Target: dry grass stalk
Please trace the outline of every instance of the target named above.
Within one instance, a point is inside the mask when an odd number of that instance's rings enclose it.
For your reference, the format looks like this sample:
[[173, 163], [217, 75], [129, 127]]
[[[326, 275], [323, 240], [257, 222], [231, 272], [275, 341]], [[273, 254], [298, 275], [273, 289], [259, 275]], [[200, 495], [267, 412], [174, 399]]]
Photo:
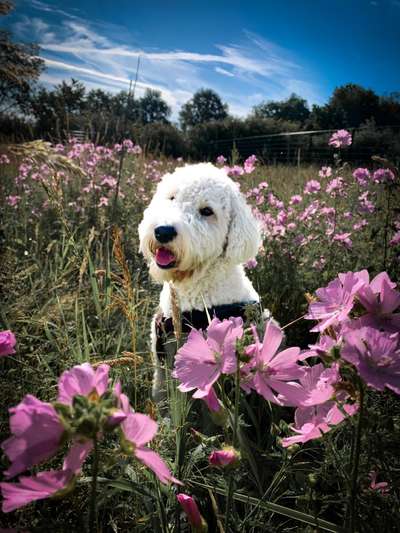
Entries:
[[111, 359], [107, 359], [95, 362], [90, 364], [96, 369], [99, 365], [106, 364], [111, 367], [115, 367], [129, 365], [135, 365], [140, 364], [144, 361], [142, 358], [136, 355], [132, 354], [133, 355], [119, 357]]
[[89, 261], [90, 249], [95, 236], [95, 228], [96, 227], [92, 226], [89, 232], [88, 241], [86, 252], [83, 260], [80, 267], [79, 274], [79, 287], [81, 287], [83, 279], [83, 277], [86, 272]]
[[[120, 309], [127, 319], [129, 324], [131, 337], [131, 350], [134, 355], [137, 347], [136, 336], [137, 309], [142, 302], [137, 301], [137, 294], [132, 282], [132, 279], [126, 259], [122, 244], [122, 230], [114, 225], [112, 230], [113, 248], [113, 254], [118, 264], [122, 271], [122, 276], [119, 277], [121, 283], [122, 293], [120, 296], [113, 296], [111, 307]], [[134, 408], [136, 408], [137, 371], [137, 361], [136, 356], [133, 361], [134, 365]]]
[[179, 301], [176, 291], [172, 283], [170, 282], [171, 305], [172, 309], [172, 319], [174, 328], [174, 332], [177, 342], [178, 346], [179, 346], [182, 334], [181, 318], [181, 314], [180, 310]]

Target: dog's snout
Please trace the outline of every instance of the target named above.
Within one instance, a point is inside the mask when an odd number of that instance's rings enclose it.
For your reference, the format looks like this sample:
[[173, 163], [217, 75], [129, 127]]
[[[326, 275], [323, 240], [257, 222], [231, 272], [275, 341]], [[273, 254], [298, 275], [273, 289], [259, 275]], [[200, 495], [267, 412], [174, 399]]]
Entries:
[[155, 237], [157, 241], [164, 244], [169, 242], [174, 239], [177, 235], [177, 233], [174, 227], [166, 225], [167, 226], [160, 226], [156, 227], [154, 231]]

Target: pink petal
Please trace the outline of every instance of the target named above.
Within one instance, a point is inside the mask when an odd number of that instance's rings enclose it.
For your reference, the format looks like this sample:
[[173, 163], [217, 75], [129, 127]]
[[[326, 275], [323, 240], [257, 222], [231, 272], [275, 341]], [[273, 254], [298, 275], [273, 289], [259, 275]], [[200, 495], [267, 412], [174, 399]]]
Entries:
[[94, 384], [97, 392], [99, 396], [102, 396], [106, 391], [108, 387], [109, 380], [108, 376], [110, 368], [107, 364], [102, 364], [97, 367], [95, 373], [94, 380]]
[[140, 413], [130, 413], [124, 422], [121, 424], [122, 430], [127, 440], [131, 441], [136, 447], [140, 447], [152, 440], [156, 434], [158, 427], [157, 423], [148, 416]]
[[88, 396], [95, 388], [95, 371], [89, 363], [84, 363], [81, 365], [75, 366], [70, 370], [64, 371], [59, 380], [58, 387], [59, 390], [58, 401], [72, 406], [73, 397], [76, 395]]
[[280, 405], [280, 402], [266, 382], [261, 373], [257, 372], [254, 377], [252, 384], [257, 392], [267, 400]]
[[3, 499], [3, 504], [2, 508], [3, 512], [10, 512], [26, 505], [30, 502], [46, 498], [55, 494], [66, 487], [73, 477], [70, 471], [50, 471], [46, 472], [42, 472], [33, 477], [21, 477], [18, 483], [0, 483]]
[[[269, 364], [270, 367], [275, 368], [279, 368], [279, 369], [283, 368], [292, 367], [298, 360], [300, 352], [300, 348], [296, 347], [291, 347], [293, 348], [288, 348], [277, 354]], [[300, 368], [302, 367], [297, 367]]]
[[89, 454], [93, 448], [93, 441], [85, 441], [83, 442], [75, 441], [69, 450], [64, 460], [63, 466], [63, 470], [67, 470], [74, 474], [74, 475], [78, 475], [84, 462]]
[[263, 342], [261, 353], [258, 357], [264, 362], [269, 362], [273, 357], [277, 351], [281, 343], [283, 338], [283, 334], [280, 328], [278, 327], [270, 320], [266, 326]]
[[141, 447], [137, 447], [134, 453], [136, 457], [146, 466], [151, 469], [162, 483], [166, 484], [170, 482], [177, 483], [175, 484], [183, 485], [180, 481], [173, 477], [168, 467], [158, 454], [149, 448]]
[[391, 313], [399, 307], [400, 303], [400, 293], [392, 288], [386, 279], [382, 280], [381, 301], [382, 309], [383, 313]]

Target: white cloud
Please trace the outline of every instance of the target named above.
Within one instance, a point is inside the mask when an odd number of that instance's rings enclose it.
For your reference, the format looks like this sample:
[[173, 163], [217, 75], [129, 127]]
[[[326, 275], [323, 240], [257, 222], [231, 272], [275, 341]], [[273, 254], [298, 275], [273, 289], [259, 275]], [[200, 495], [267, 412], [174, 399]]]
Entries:
[[[250, 101], [249, 96], [255, 93], [263, 95], [265, 99], [279, 99], [287, 97], [292, 91], [298, 92], [315, 102], [320, 100], [317, 89], [307, 79], [306, 74], [300, 65], [292, 59], [287, 51], [251, 32], [244, 31], [238, 43], [215, 44], [213, 53], [201, 53], [191, 50], [150, 51], [120, 43], [109, 35], [115, 35], [115, 26], [111, 24], [109, 33], [105, 23], [90, 23], [74, 15], [64, 18], [56, 25], [37, 17], [21, 17], [14, 27], [16, 32], [39, 42], [48, 70], [41, 79], [50, 85], [55, 78], [59, 81], [72, 75], [85, 82], [89, 87], [96, 83], [105, 89], [115, 91], [128, 88], [131, 79], [135, 78], [137, 63], [140, 56], [140, 67], [137, 87], [139, 96], [147, 88], [159, 90], [172, 108], [174, 118], [180, 106], [190, 98], [195, 91], [202, 87], [209, 87], [217, 91], [229, 105], [232, 113], [244, 116], [256, 102]], [[39, 0], [33, 0], [36, 9], [46, 12], [56, 12], [59, 16], [64, 11]]]
[[229, 77], [234, 77], [234, 74], [228, 71], [227, 70], [217, 66], [215, 69], [216, 72]]

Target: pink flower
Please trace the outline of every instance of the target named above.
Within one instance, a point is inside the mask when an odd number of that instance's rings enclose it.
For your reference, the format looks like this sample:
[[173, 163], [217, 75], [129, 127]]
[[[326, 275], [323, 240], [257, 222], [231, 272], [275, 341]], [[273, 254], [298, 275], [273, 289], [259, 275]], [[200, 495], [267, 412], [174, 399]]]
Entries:
[[63, 468], [61, 471], [51, 471], [43, 472], [31, 477], [20, 477], [18, 483], [12, 483], [6, 482], [0, 483], [3, 499], [3, 504], [2, 508], [3, 512], [10, 512], [26, 505], [30, 502], [54, 496], [61, 492], [65, 492], [69, 487], [75, 478], [80, 472], [82, 465], [92, 448], [92, 443], [87, 441], [83, 443], [76, 442], [69, 451], [64, 461]]
[[221, 155], [216, 158], [216, 163], [219, 165], [224, 165], [226, 163], [227, 159], [222, 155]]
[[282, 405], [299, 405], [305, 398], [298, 384], [291, 383], [287, 383], [302, 376], [304, 372], [303, 368], [296, 364], [301, 350], [297, 347], [287, 348], [281, 352], [277, 352], [283, 340], [283, 334], [280, 328], [275, 325], [272, 321], [269, 321], [266, 326], [264, 337], [262, 344], [260, 342], [255, 328], [253, 328], [253, 334], [256, 342], [246, 348], [246, 354], [252, 357], [251, 362], [242, 369], [244, 375], [247, 373], [243, 383], [245, 389], [252, 388], [267, 400]]
[[319, 301], [311, 303], [309, 307], [309, 312], [305, 319], [320, 321], [318, 325], [310, 330], [322, 332], [328, 327], [344, 321], [348, 316], [354, 305], [354, 301], [355, 295], [359, 289], [365, 282], [358, 276], [351, 272], [344, 274], [339, 274], [338, 278], [330, 282], [326, 288], [319, 288], [316, 292]]
[[235, 372], [237, 363], [235, 341], [243, 335], [242, 318], [236, 318], [220, 321], [215, 317], [207, 328], [207, 339], [204, 338], [203, 332], [193, 329], [190, 333], [186, 343], [179, 349], [175, 358], [175, 367], [172, 375], [180, 381], [179, 390], [184, 393], [196, 389], [208, 393], [212, 385], [217, 381], [221, 374], [230, 374]]
[[1, 154], [0, 157], [0, 164], [10, 164], [10, 161], [7, 155], [5, 154]]
[[125, 446], [128, 452], [133, 454], [139, 461], [152, 470], [161, 482], [165, 484], [171, 482], [178, 484], [182, 484], [180, 481], [173, 477], [168, 467], [158, 454], [145, 445], [155, 437], [158, 427], [157, 423], [148, 416], [140, 413], [132, 413], [131, 411], [121, 425], [121, 429], [126, 440]]
[[320, 258], [314, 261], [312, 265], [313, 267], [314, 268], [319, 271], [323, 270], [324, 267], [326, 263], [326, 261], [325, 257], [321, 256]]
[[309, 180], [306, 184], [304, 189], [304, 193], [307, 194], [311, 194], [320, 191], [321, 187], [321, 185], [319, 181], [315, 180]]
[[177, 495], [177, 499], [184, 511], [192, 528], [195, 533], [199, 533], [206, 532], [208, 528], [203, 518], [200, 513], [197, 505], [195, 501], [191, 496], [181, 493]]
[[336, 234], [333, 237], [333, 241], [339, 242], [343, 244], [346, 248], [351, 249], [352, 247], [352, 241], [350, 238], [351, 233], [349, 231], [348, 233]]
[[350, 416], [354, 415], [358, 408], [358, 405], [343, 404], [341, 410], [333, 400], [320, 405], [309, 407], [301, 407], [295, 410], [295, 426], [291, 428], [297, 435], [282, 439], [282, 446], [287, 447], [296, 443], [303, 443], [320, 437], [332, 429], [332, 427], [343, 421], [346, 417], [343, 411]]
[[291, 205], [296, 205], [302, 202], [302, 196], [298, 195], [293, 195], [290, 200], [289, 203]]
[[343, 178], [342, 177], [338, 177], [333, 179], [327, 184], [326, 191], [329, 195], [330, 194], [335, 191], [341, 192], [343, 188], [344, 182]]
[[224, 467], [232, 465], [238, 462], [240, 458], [240, 454], [231, 446], [227, 446], [222, 449], [213, 451], [208, 458], [211, 465], [219, 467]]
[[368, 199], [369, 191], [367, 191], [360, 195], [358, 199], [360, 203], [359, 204], [359, 208], [360, 212], [365, 213], [373, 213], [375, 210], [375, 205]]
[[105, 207], [109, 205], [109, 199], [106, 197], [102, 196], [99, 201], [98, 207], [102, 207], [105, 206]]
[[235, 165], [231, 167], [225, 167], [229, 176], [240, 176], [244, 174], [244, 170], [241, 166], [237, 165]]
[[17, 207], [21, 199], [21, 197], [17, 195], [10, 195], [6, 197], [6, 203], [12, 207]]
[[393, 333], [383, 332], [369, 327], [365, 327], [360, 329], [347, 331], [344, 338], [345, 342], [341, 352], [342, 358], [354, 365], [358, 371], [361, 377], [369, 386], [381, 391], [388, 388], [400, 395], [400, 356], [399, 333]]
[[364, 187], [368, 185], [370, 178], [370, 173], [368, 169], [364, 168], [358, 168], [356, 169], [355, 169], [352, 175], [357, 181], [359, 185]]
[[395, 233], [389, 243], [390, 246], [396, 246], [400, 244], [400, 231], [399, 231]]
[[325, 368], [323, 364], [320, 363], [311, 367], [304, 367], [305, 373], [299, 380], [300, 384], [307, 396], [305, 400], [302, 402], [302, 406], [312, 406], [324, 403], [332, 398], [335, 392], [335, 388], [334, 386], [340, 379], [338, 364], [334, 364], [329, 368]]
[[244, 165], [244, 171], [247, 175], [248, 174], [252, 173], [255, 169], [255, 164], [257, 160], [256, 156], [255, 155], [251, 155], [245, 160]]
[[376, 170], [373, 174], [373, 179], [375, 183], [391, 183], [395, 181], [395, 176], [393, 172], [390, 169], [386, 168], [381, 168]]
[[247, 261], [244, 266], [248, 269], [251, 270], [255, 268], [256, 268], [257, 264], [258, 264], [256, 259], [254, 258]]
[[31, 395], [27, 395], [17, 406], [10, 409], [10, 427], [12, 436], [5, 440], [1, 446], [5, 453], [12, 463], [10, 467], [5, 473], [6, 477], [10, 478], [33, 466], [38, 464], [52, 457], [57, 451], [65, 430], [54, 407], [50, 404], [39, 400]]
[[135, 145], [132, 149], [132, 153], [136, 155], [140, 155], [142, 152], [142, 147], [141, 149], [140, 145]]
[[358, 222], [352, 225], [354, 226], [352, 227], [354, 231], [358, 231], [362, 229], [368, 225], [368, 222], [364, 219], [363, 219]]
[[352, 144], [352, 139], [351, 134], [347, 130], [341, 129], [334, 133], [331, 137], [328, 143], [330, 146], [334, 146], [335, 148], [339, 148], [349, 146]]
[[101, 185], [104, 185], [110, 188], [111, 189], [115, 188], [115, 187], [117, 184], [117, 179], [111, 176], [104, 176], [101, 182]]
[[4, 356], [12, 354], [16, 353], [14, 348], [16, 344], [16, 339], [14, 334], [9, 330], [5, 330], [0, 332], [0, 356]]
[[193, 398], [200, 399], [204, 401], [211, 412], [220, 413], [222, 406], [217, 396], [213, 387], [212, 387], [207, 391], [202, 390], [198, 390], [193, 394]]
[[327, 178], [331, 176], [332, 174], [332, 168], [329, 166], [322, 166], [319, 172], [319, 176], [322, 178]]
[[301, 360], [305, 359], [309, 357], [318, 357], [322, 358], [326, 356], [331, 352], [332, 348], [338, 344], [338, 341], [327, 335], [321, 335], [319, 339], [317, 344], [309, 345], [310, 351], [303, 352], [301, 356]]
[[370, 481], [371, 480], [369, 488], [373, 490], [382, 494], [389, 492], [390, 488], [388, 482], [379, 482], [377, 483], [376, 481], [378, 474], [376, 471], [371, 471], [369, 474]]
[[108, 375], [110, 367], [105, 364], [99, 365], [95, 371], [89, 363], [82, 363], [84, 364], [75, 366], [70, 370], [65, 371], [59, 379], [58, 386], [58, 402], [68, 405], [72, 405], [74, 396], [79, 395], [88, 397], [92, 396], [96, 398], [100, 397], [106, 392], [109, 381]]
[[400, 313], [393, 312], [400, 307], [400, 293], [395, 288], [396, 284], [392, 282], [386, 272], [380, 272], [369, 284], [369, 277], [368, 272], [363, 271], [358, 274], [363, 275], [366, 284], [359, 289], [357, 295], [358, 299], [368, 313], [360, 318], [359, 321], [362, 326], [369, 326], [394, 332], [400, 331]]

